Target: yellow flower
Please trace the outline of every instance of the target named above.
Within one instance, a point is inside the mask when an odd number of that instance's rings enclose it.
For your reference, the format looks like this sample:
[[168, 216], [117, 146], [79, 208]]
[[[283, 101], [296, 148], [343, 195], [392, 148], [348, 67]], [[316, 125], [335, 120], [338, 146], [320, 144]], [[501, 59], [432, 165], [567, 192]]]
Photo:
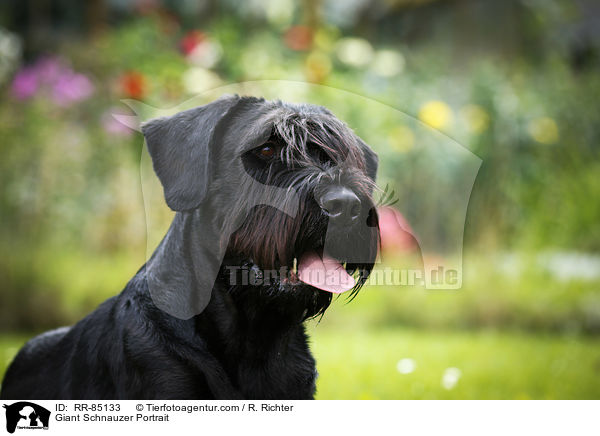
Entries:
[[332, 67], [331, 61], [328, 55], [322, 52], [318, 51], [314, 51], [308, 55], [305, 62], [305, 67], [306, 75], [309, 81], [314, 82], [320, 82], [324, 80], [331, 71]]
[[543, 144], [552, 144], [557, 142], [559, 138], [559, 132], [558, 127], [556, 123], [552, 118], [546, 117], [535, 119], [529, 122], [528, 127], [528, 131], [531, 137], [536, 141]]
[[415, 143], [415, 136], [412, 130], [406, 126], [402, 125], [393, 129], [388, 136], [388, 140], [391, 147], [396, 150], [400, 152], [408, 152], [414, 147]]
[[461, 114], [466, 121], [469, 131], [474, 133], [479, 134], [483, 132], [488, 128], [489, 124], [490, 118], [487, 112], [481, 106], [474, 104], [469, 104], [462, 108]]
[[440, 101], [430, 101], [423, 105], [420, 110], [418, 116], [421, 121], [430, 126], [436, 129], [441, 129], [448, 126], [451, 122], [453, 116], [451, 108], [445, 103]]
[[327, 52], [331, 52], [335, 44], [335, 39], [337, 38], [336, 29], [331, 29], [319, 28], [315, 33], [313, 41], [315, 47], [320, 50]]

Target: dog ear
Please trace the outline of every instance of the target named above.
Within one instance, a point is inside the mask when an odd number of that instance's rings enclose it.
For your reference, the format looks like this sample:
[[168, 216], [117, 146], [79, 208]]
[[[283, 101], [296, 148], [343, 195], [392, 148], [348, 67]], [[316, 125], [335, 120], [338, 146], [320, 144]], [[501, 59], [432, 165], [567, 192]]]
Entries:
[[359, 140], [365, 161], [367, 175], [375, 182], [376, 180], [376, 176], [378, 168], [378, 157], [376, 153], [365, 143], [359, 138]]
[[154, 119], [144, 123], [141, 127], [155, 171], [163, 187], [166, 203], [173, 211], [183, 211], [197, 208], [205, 197], [211, 177], [211, 150], [213, 143], [219, 139], [220, 127], [230, 111], [241, 99], [237, 96], [219, 99], [209, 104], [178, 113], [172, 116]]

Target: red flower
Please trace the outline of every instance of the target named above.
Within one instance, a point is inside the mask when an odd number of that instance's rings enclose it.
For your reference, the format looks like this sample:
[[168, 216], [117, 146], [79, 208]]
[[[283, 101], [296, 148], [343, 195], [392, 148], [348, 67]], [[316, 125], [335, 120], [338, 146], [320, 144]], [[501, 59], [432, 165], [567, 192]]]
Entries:
[[206, 39], [206, 35], [203, 32], [196, 30], [188, 32], [181, 40], [180, 43], [180, 48], [184, 55], [187, 56], [199, 45], [203, 43]]
[[146, 94], [147, 88], [146, 83], [146, 79], [144, 75], [140, 73], [135, 71], [125, 73], [120, 80], [120, 84], [121, 92], [126, 96], [132, 98], [139, 99], [143, 98]]
[[287, 30], [284, 36], [284, 42], [290, 49], [298, 51], [306, 51], [311, 47], [313, 38], [313, 32], [311, 28], [304, 26], [299, 25], [291, 27]]

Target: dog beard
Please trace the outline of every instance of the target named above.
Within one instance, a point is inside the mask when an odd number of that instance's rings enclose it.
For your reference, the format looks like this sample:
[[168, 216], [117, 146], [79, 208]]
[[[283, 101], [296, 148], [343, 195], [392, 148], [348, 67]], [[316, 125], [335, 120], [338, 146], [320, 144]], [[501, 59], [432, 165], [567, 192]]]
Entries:
[[[339, 238], [339, 243], [335, 245], [328, 244], [326, 251], [324, 246], [327, 227], [327, 218], [308, 215], [297, 228], [297, 237], [293, 238], [294, 233], [277, 232], [281, 228], [287, 230], [294, 229], [297, 222], [281, 212], [268, 206], [259, 206], [251, 214], [246, 224], [232, 235], [232, 241], [224, 262], [225, 278], [231, 286], [230, 291], [233, 295], [264, 304], [275, 303], [278, 311], [293, 313], [302, 312], [302, 320], [322, 315], [331, 303], [334, 292], [318, 288], [302, 280], [303, 276], [326, 274], [335, 269], [333, 281], [348, 280], [351, 276], [354, 284], [349, 294], [350, 299], [354, 298], [369, 276], [374, 264], [377, 251], [378, 239], [372, 234], [342, 234]], [[346, 253], [368, 253], [358, 262], [352, 262], [352, 257]], [[281, 250], [274, 249], [281, 246]]]
[[[233, 295], [265, 304], [275, 304], [276, 310], [297, 313], [304, 319], [322, 315], [331, 303], [333, 293], [340, 293], [348, 289], [339, 290], [339, 282], [350, 283], [349, 299], [354, 298], [367, 279], [373, 268], [379, 245], [378, 219], [371, 195], [373, 185], [366, 175], [352, 168], [341, 169], [329, 156], [337, 150], [332, 149], [325, 151], [314, 144], [300, 148], [296, 143], [296, 154], [290, 153], [282, 138], [274, 134], [268, 142], [282, 144], [278, 169], [258, 162], [250, 155], [243, 157], [246, 170], [254, 179], [264, 184], [289, 188], [299, 196], [299, 206], [295, 218], [274, 207], [263, 205], [255, 206], [238, 229], [232, 232], [223, 264], [228, 272], [226, 279], [232, 284], [230, 291]], [[316, 199], [331, 186], [346, 186], [359, 197], [361, 207], [358, 222], [362, 225], [350, 226], [330, 226], [330, 220]], [[318, 285], [310, 278], [324, 275], [331, 279], [331, 285]], [[253, 192], [244, 192], [242, 198], [252, 197]], [[340, 154], [337, 158], [348, 158], [347, 151], [345, 156]]]

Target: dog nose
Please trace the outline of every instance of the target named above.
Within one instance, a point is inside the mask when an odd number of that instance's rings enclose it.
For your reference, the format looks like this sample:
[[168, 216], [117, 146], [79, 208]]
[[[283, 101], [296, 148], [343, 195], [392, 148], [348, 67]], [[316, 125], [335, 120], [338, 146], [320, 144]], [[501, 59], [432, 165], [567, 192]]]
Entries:
[[338, 223], [349, 223], [355, 221], [359, 216], [361, 211], [360, 207], [361, 203], [359, 199], [350, 189], [343, 187], [336, 187], [331, 189], [330, 189], [321, 197], [320, 206], [329, 217], [330, 219], [334, 220]]

